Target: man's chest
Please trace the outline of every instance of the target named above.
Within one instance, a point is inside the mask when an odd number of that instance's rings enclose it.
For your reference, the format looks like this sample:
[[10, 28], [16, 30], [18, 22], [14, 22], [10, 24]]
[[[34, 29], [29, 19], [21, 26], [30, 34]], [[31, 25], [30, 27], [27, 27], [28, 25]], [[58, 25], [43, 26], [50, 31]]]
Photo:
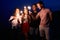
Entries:
[[40, 10], [40, 18], [45, 17], [47, 17], [48, 13], [46, 10], [42, 10], [41, 12]]

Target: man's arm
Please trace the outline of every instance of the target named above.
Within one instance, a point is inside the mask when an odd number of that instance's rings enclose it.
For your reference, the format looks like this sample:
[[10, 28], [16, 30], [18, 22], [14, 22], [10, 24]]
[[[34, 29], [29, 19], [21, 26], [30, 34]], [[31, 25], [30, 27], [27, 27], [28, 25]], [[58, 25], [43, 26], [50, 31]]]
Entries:
[[35, 17], [34, 17], [32, 12], [30, 10], [29, 13], [30, 17], [31, 16], [34, 21], [35, 19]]
[[36, 15], [36, 19], [38, 19], [40, 14], [39, 13]]
[[49, 13], [50, 21], [52, 21], [52, 13], [49, 9]]

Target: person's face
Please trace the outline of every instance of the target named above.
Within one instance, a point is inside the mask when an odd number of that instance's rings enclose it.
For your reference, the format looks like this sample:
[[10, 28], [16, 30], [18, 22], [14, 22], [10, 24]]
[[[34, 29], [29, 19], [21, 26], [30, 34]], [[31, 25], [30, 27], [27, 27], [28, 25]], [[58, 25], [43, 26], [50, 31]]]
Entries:
[[27, 14], [28, 14], [28, 9], [26, 8], [24, 8], [24, 13]]
[[36, 6], [34, 4], [32, 7], [33, 12], [34, 11], [36, 10]]
[[41, 9], [42, 7], [42, 5], [38, 3], [37, 4], [37, 8]]
[[20, 13], [20, 10], [18, 9], [16, 9], [16, 13]]

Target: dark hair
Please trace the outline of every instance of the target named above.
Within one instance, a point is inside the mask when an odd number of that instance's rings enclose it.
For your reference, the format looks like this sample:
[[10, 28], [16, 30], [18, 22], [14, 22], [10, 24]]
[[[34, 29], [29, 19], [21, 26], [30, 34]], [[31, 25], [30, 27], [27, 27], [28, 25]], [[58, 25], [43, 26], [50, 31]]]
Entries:
[[35, 5], [37, 8], [36, 4], [34, 4], [31, 6]]
[[44, 4], [43, 1], [39, 1], [38, 3], [40, 4]]
[[44, 6], [44, 5], [43, 1], [39, 1], [39, 2], [36, 3], [39, 4], [40, 4]]
[[31, 11], [33, 11], [33, 7], [34, 5], [37, 10], [37, 6], [36, 3], [32, 5], [32, 7]]
[[40, 1], [36, 3], [39, 4], [43, 5], [44, 8], [45, 6], [43, 2], [43, 1]]

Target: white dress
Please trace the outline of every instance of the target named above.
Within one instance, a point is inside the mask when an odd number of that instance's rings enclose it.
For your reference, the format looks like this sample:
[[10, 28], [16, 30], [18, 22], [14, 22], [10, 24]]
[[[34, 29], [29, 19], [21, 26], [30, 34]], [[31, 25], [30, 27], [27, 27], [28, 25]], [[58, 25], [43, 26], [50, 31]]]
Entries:
[[[13, 16], [11, 16], [9, 20], [10, 21], [11, 20], [13, 21], [11, 21], [12, 27], [16, 27], [18, 24], [18, 19], [20, 24], [22, 23], [22, 16], [20, 15], [15, 17]], [[11, 19], [15, 19], [13, 20]]]

